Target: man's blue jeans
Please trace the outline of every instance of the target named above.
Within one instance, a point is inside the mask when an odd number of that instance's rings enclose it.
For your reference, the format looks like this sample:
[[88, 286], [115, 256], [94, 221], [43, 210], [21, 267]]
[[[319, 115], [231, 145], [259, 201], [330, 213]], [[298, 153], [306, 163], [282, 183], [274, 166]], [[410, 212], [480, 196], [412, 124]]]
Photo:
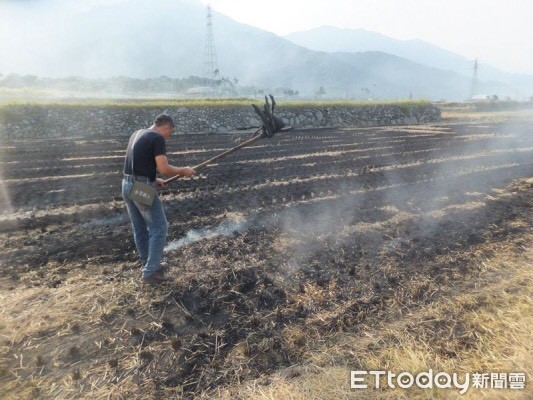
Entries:
[[[125, 177], [122, 182], [122, 193], [132, 225], [135, 243], [143, 265], [142, 276], [147, 277], [161, 269], [161, 261], [168, 231], [168, 224], [161, 200], [156, 196], [150, 207], [136, 202], [130, 199], [129, 194], [133, 185], [133, 178]], [[151, 185], [155, 187], [155, 182], [144, 182]]]

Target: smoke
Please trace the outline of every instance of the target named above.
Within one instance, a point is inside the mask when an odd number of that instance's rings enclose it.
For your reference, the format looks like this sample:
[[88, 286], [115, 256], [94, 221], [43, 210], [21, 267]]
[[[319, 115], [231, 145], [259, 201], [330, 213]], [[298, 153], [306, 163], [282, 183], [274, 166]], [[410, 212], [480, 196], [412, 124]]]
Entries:
[[113, 217], [110, 217], [93, 219], [82, 225], [82, 227], [107, 226], [116, 225], [119, 225], [125, 223], [129, 220], [128, 216], [125, 214], [121, 214]]
[[[80, 2], [72, 2], [64, 0], [45, 0], [22, 2], [0, 2], [0, 12], [2, 19], [0, 26], [0, 53], [10, 57], [0, 57], [0, 73], [32, 74], [42, 77], [55, 77], [82, 76], [88, 78], [102, 78], [114, 76], [153, 77], [164, 75], [185, 77], [201, 70], [202, 60], [201, 45], [204, 34], [204, 9], [199, 2], [192, 0], [157, 0], [152, 3], [141, 0], [95, 0]], [[168, 43], [174, 43], [177, 39], [180, 45], [168, 47]], [[151, 61], [154, 57], [159, 60], [155, 64]], [[135, 42], [130, 39], [136, 37]]]
[[183, 247], [196, 242], [222, 236], [230, 236], [237, 232], [241, 232], [247, 229], [248, 225], [247, 221], [239, 221], [225, 220], [215, 228], [211, 229], [189, 230], [184, 237], [178, 240], [170, 241], [163, 251], [167, 252], [177, 250]]
[[[151, 2], [140, 0], [89, 0], [82, 2], [59, 0], [0, 2], [0, 54], [10, 56], [0, 57], [0, 73], [59, 78], [74, 76], [97, 79], [124, 76], [135, 78], [153, 78], [164, 75], [176, 78], [198, 75], [204, 63], [205, 29], [205, 7], [199, 0], [158, 0]], [[255, 86], [254, 90], [266, 90], [282, 94], [299, 92], [300, 96], [309, 98], [350, 99], [397, 99], [408, 98], [411, 92], [415, 98], [448, 99], [464, 99], [472, 80], [448, 70], [446, 60], [441, 62], [439, 70], [417, 62], [418, 58], [402, 58], [376, 51], [361, 53], [333, 53], [312, 51], [273, 34], [235, 21], [221, 14], [214, 13], [213, 21], [217, 59], [221, 77], [237, 80], [241, 86]], [[489, 94], [516, 96], [519, 87], [527, 97], [533, 85], [531, 78], [500, 73], [498, 92]], [[435, 60], [427, 51], [419, 58]], [[90, 87], [101, 88], [101, 82], [95, 82]], [[409, 47], [411, 54], [420, 54]]]
[[[514, 179], [525, 176], [531, 176], [533, 169], [531, 162], [533, 139], [528, 132], [532, 126], [531, 122], [509, 120], [504, 123], [481, 125], [473, 124], [457, 125], [452, 129], [445, 127], [441, 129], [435, 127], [419, 128], [433, 130], [436, 139], [441, 141], [440, 149], [435, 147], [426, 156], [419, 159], [419, 167], [414, 169], [406, 168], [397, 168], [386, 171], [386, 179], [392, 182], [400, 183], [404, 189], [387, 192], [387, 203], [409, 213], [413, 218], [411, 230], [421, 237], [429, 238], [435, 235], [449, 234], [453, 242], [453, 232], [469, 232], [484, 221], [487, 217], [484, 206], [487, 198], [495, 189], [507, 185]], [[417, 181], [412, 181], [413, 173], [418, 174]], [[408, 237], [399, 237], [394, 240], [404, 240]]]
[[[4, 154], [11, 152], [16, 148], [13, 146], [9, 146], [4, 144], [4, 140], [0, 135], [0, 209], [0, 213], [9, 214], [13, 213], [13, 207], [10, 194], [6, 184], [4, 182], [4, 163], [6, 160]], [[3, 117], [0, 113], [0, 125], [4, 123]]]
[[281, 229], [280, 241], [285, 244], [288, 260], [281, 271], [288, 276], [293, 276], [299, 270], [308, 266], [310, 260], [318, 253], [326, 249], [334, 251], [346, 243], [348, 237], [346, 228], [355, 224], [360, 216], [359, 211], [365, 200], [365, 195], [358, 192], [357, 188], [341, 184], [326, 190], [318, 184], [310, 187], [311, 198], [302, 203], [280, 212], [275, 222]]
[[[0, 197], [0, 201], [2, 205], [2, 213], [9, 214], [10, 214], [14, 211], [13, 208], [9, 192], [6, 186], [3, 182], [0, 182]], [[0, 168], [0, 181], [2, 180], [2, 172]]]
[[[529, 133], [533, 127], [531, 122], [510, 121], [504, 124], [476, 125], [462, 125], [454, 127], [425, 126], [375, 129], [372, 142], [379, 148], [385, 147], [393, 141], [404, 142], [391, 153], [371, 156], [368, 160], [371, 170], [355, 174], [351, 186], [328, 186], [332, 194], [323, 193], [307, 208], [302, 205], [288, 209], [279, 218], [282, 234], [289, 247], [286, 272], [290, 274], [308, 266], [309, 262], [326, 249], [336, 252], [343, 246], [363, 248], [369, 256], [405, 247], [415, 235], [424, 238], [437, 234], [445, 234], [444, 228], [454, 232], [465, 232], [482, 222], [484, 202], [493, 189], [507, 185], [512, 179], [533, 175], [533, 138]], [[468, 219], [474, 210], [479, 219]], [[321, 189], [317, 187], [310, 189], [316, 193]], [[408, 221], [408, 228], [400, 221]], [[395, 228], [389, 232], [388, 226]]]

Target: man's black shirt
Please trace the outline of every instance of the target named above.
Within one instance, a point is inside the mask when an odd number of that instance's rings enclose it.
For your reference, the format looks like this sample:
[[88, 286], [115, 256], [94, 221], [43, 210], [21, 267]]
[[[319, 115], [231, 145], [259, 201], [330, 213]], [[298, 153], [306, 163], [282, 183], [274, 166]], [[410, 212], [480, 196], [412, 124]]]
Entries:
[[[133, 143], [136, 138], [137, 131], [131, 136], [127, 148], [124, 166], [124, 173], [129, 175], [142, 176], [147, 177], [153, 181], [156, 177], [156, 164], [155, 157], [161, 155], [166, 155], [166, 148], [165, 139], [158, 133], [144, 128], [139, 134], [133, 147]], [[134, 170], [132, 172], [132, 148], [134, 148]]]

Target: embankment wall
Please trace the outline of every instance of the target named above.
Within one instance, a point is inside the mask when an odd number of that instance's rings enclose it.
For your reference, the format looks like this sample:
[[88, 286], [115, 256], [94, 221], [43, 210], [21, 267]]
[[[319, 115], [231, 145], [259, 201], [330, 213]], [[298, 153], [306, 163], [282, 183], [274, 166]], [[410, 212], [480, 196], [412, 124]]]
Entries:
[[[246, 127], [260, 126], [259, 120], [251, 106], [240, 105], [192, 106], [178, 106], [168, 107], [158, 106], [120, 105], [98, 106], [63, 105], [7, 105], [0, 108], [0, 138], [9, 139], [130, 135], [134, 130], [144, 127], [149, 127], [157, 114], [165, 112], [174, 117], [176, 124], [176, 132], [180, 134], [219, 133], [233, 132]], [[360, 127], [416, 124], [440, 121], [440, 109], [431, 103], [407, 103], [403, 104], [338, 105], [285, 105], [277, 107], [276, 114], [284, 120], [285, 124], [304, 129], [326, 127]]]

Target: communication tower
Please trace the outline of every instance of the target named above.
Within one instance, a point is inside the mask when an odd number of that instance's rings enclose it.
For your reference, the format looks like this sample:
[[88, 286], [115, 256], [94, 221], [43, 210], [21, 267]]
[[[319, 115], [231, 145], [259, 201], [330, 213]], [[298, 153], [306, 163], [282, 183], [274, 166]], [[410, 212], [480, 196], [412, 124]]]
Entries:
[[206, 31], [206, 35], [204, 57], [204, 77], [210, 80], [210, 85], [214, 85], [214, 81], [218, 78], [218, 69], [217, 62], [215, 45], [214, 40], [211, 7], [209, 3], [207, 6]]
[[474, 98], [478, 93], [478, 85], [479, 87], [478, 78], [478, 59], [476, 58], [474, 62], [474, 68], [471, 87], [471, 92], [470, 99], [474, 99]]

